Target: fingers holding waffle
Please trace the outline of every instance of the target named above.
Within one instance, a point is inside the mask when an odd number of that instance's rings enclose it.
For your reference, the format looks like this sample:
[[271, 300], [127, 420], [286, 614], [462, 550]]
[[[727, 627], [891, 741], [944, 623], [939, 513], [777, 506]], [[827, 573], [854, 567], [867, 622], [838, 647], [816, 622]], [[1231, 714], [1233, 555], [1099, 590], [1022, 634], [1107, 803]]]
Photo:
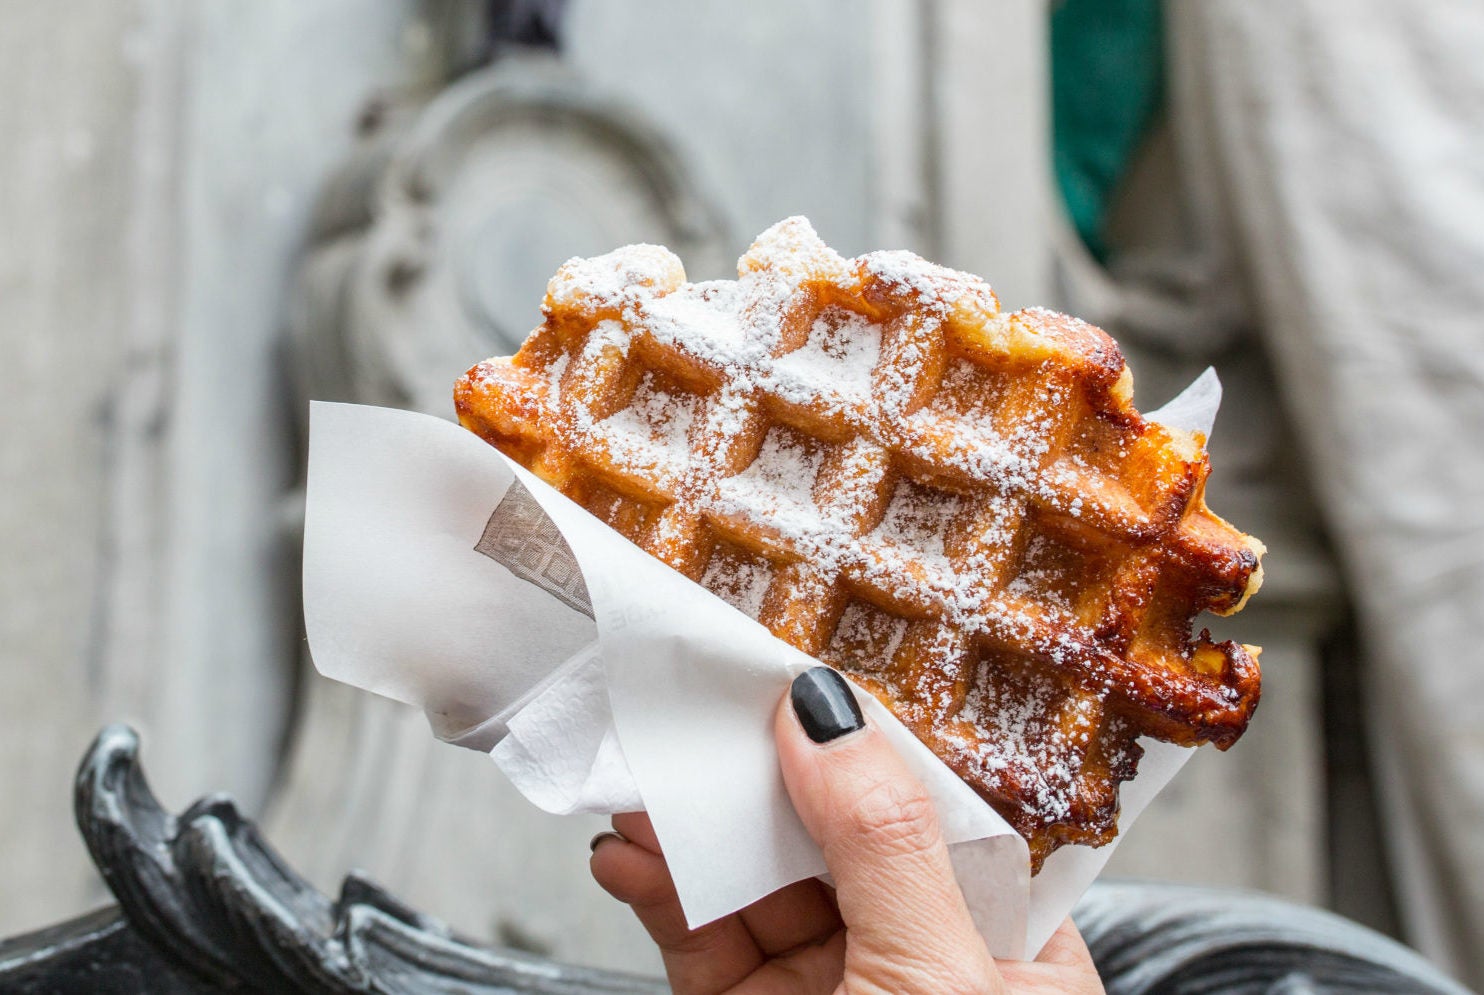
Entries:
[[761, 621], [778, 637], [853, 675], [1027, 838], [1035, 867], [1063, 842], [1104, 843], [1116, 833], [1118, 785], [1135, 774], [1141, 734], [1183, 744], [1230, 745], [1246, 727], [1260, 692], [1255, 650], [1189, 633], [1195, 614], [1237, 610], [1259, 583], [1262, 546], [1208, 511], [1203, 498], [1209, 466], [1200, 438], [1146, 421], [1132, 407], [1129, 373], [1113, 340], [1091, 325], [1037, 308], [1005, 314], [986, 283], [903, 252], [878, 252], [847, 261], [821, 242], [805, 220], [793, 217], [766, 231], [739, 261], [739, 280], [686, 283], [678, 260], [663, 249], [638, 245], [563, 265], [548, 289], [544, 320], [514, 357], [479, 363], [454, 388], [460, 420], [642, 547]]

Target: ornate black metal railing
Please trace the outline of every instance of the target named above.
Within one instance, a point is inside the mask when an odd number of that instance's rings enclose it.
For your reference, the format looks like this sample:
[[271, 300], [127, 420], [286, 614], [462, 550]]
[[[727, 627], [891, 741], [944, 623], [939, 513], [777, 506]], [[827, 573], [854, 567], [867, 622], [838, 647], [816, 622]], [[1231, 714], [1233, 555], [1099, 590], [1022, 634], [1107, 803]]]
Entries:
[[[458, 935], [357, 875], [348, 876], [335, 901], [320, 893], [292, 870], [226, 796], [205, 797], [177, 816], [163, 811], [150, 790], [139, 762], [137, 736], [125, 726], [110, 726], [98, 736], [77, 772], [75, 803], [79, 830], [118, 904], [0, 944], [0, 993], [197, 995], [228, 992], [490, 995], [497, 993], [653, 993], [667, 990], [658, 980], [556, 963], [521, 952], [487, 947]], [[1101, 883], [1078, 905], [1077, 918], [1112, 995], [1369, 992], [1468, 995], [1408, 949], [1345, 919], [1259, 895], [1166, 885]]]

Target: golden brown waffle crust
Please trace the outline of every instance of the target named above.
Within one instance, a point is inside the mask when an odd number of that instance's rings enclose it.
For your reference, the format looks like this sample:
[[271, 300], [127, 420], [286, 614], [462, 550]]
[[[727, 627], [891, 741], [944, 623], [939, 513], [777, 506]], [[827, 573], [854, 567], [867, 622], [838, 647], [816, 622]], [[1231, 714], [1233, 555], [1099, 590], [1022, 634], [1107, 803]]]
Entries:
[[901, 252], [875, 252], [848, 261], [824, 245], [804, 218], [789, 218], [766, 231], [738, 262], [739, 280], [687, 283], [679, 258], [660, 246], [638, 245], [564, 264], [548, 286], [541, 324], [515, 356], [478, 363], [454, 387], [460, 421], [645, 549], [763, 623], [779, 638], [841, 669], [878, 698], [1027, 839], [1035, 868], [1062, 843], [1106, 844], [1117, 832], [1118, 786], [1136, 773], [1140, 737], [1226, 748], [1244, 732], [1260, 695], [1257, 649], [1190, 633], [1196, 614], [1236, 612], [1260, 584], [1262, 545], [1210, 512], [1203, 497], [1209, 465], [1202, 437], [1147, 421], [1132, 406], [1132, 378], [1113, 339], [1085, 322], [1037, 307], [1006, 314], [984, 281]]

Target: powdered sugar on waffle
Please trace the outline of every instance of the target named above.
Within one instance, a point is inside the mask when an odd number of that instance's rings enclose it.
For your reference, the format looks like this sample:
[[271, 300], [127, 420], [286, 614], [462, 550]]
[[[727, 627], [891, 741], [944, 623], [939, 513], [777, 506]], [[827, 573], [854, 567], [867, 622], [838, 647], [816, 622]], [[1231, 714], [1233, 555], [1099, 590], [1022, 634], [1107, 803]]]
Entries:
[[963, 510], [963, 500], [954, 495], [931, 491], [908, 480], [901, 480], [889, 503], [885, 514], [872, 535], [913, 551], [923, 558], [946, 565], [945, 539], [948, 529]]
[[1043, 611], [1057, 615], [1067, 621], [1071, 621], [1073, 605], [1060, 592], [1056, 583], [1058, 579], [1049, 563], [1053, 553], [1053, 542], [1047, 536], [1037, 535], [1031, 537], [1027, 543], [1020, 570], [1006, 587], [1007, 594], [1026, 600], [1035, 599]]
[[[848, 524], [885, 467], [881, 456], [893, 447], [992, 485], [991, 516], [977, 538], [996, 547], [1009, 544], [1030, 494], [1051, 502], [1059, 495], [1041, 474], [1057, 430], [1055, 411], [1069, 400], [1052, 388], [1038, 414], [997, 426], [985, 418], [952, 417], [925, 411], [907, 415], [919, 373], [950, 309], [967, 296], [993, 307], [993, 296], [979, 279], [929, 263], [908, 252], [876, 252], [849, 264], [821, 243], [804, 219], [789, 219], [766, 232], [739, 263], [739, 280], [676, 285], [646, 246], [631, 263], [605, 257], [587, 301], [618, 303], [625, 321], [667, 347], [722, 373], [722, 382], [698, 414], [689, 395], [664, 397], [641, 388], [630, 407], [604, 422], [577, 413], [574, 423], [639, 465], [674, 467], [684, 460], [691, 424], [698, 415], [706, 420], [705, 437], [725, 440], [742, 433], [756, 416], [759, 395], [821, 405], [858, 423], [850, 443], [800, 442], [797, 433], [775, 427], [768, 432], [755, 459], [739, 473], [721, 481], [703, 501], [717, 514], [762, 522], [826, 576], [858, 575], [868, 584], [901, 588], [961, 631], [1013, 633], [1015, 638], [1053, 658], [1089, 650], [1092, 635], [1050, 643], [1038, 640], [1042, 621], [1013, 603], [985, 605], [983, 570], [999, 572], [1006, 567], [977, 552], [956, 572], [945, 555], [944, 536], [964, 506], [954, 494], [902, 480], [882, 520], [860, 536]], [[782, 322], [804, 302], [804, 280], [853, 281], [857, 275], [884, 288], [882, 293], [913, 298], [886, 359], [885, 327], [842, 307], [827, 307], [814, 314], [802, 345], [784, 352]], [[630, 345], [617, 321], [597, 324], [582, 353], [585, 361], [611, 347], [627, 351]], [[836, 490], [816, 501], [816, 482], [829, 452], [843, 463]], [[614, 294], [608, 278], [619, 272], [645, 272], [651, 283]], [[591, 268], [568, 265], [561, 278], [574, 279]], [[660, 412], [668, 403], [678, 412], [666, 422]], [[564, 282], [552, 296], [575, 294]], [[892, 426], [906, 423], [904, 438]]]
[[[1066, 819], [1071, 814], [1072, 792], [1099, 708], [1094, 698], [1068, 695], [1052, 683], [1028, 681], [999, 672], [973, 685], [958, 716], [960, 726], [974, 730], [972, 734], [954, 734], [950, 726], [947, 736], [971, 761], [987, 770], [1010, 768], [1016, 781], [1025, 786], [1029, 812], [1046, 826]], [[995, 747], [984, 749], [986, 739]]]
[[910, 624], [906, 618], [889, 614], [859, 601], [852, 601], [843, 612], [832, 639], [830, 656], [859, 667], [862, 661], [877, 661], [884, 668], [897, 656]]
[[[789, 614], [790, 640], [829, 648], [831, 662], [906, 684], [893, 705], [934, 748], [988, 774], [1012, 772], [1016, 800], [1048, 825], [1069, 817], [1091, 739], [1104, 726], [1100, 703], [1112, 688], [1109, 651], [1075, 616], [1076, 586], [1061, 574], [1081, 568], [1074, 551], [1044, 565], [1036, 537], [1048, 515], [1075, 518], [1094, 508], [1090, 531], [1131, 531], [1143, 522], [1141, 507], [1104, 472], [1064, 453], [1086, 410], [1078, 328], [1068, 325], [1045, 337], [1015, 316], [1001, 316], [991, 290], [977, 278], [928, 263], [909, 252], [877, 252], [847, 262], [822, 243], [805, 220], [795, 218], [772, 227], [739, 262], [739, 280], [686, 284], [675, 257], [647, 245], [565, 265], [549, 289], [548, 308], [562, 319], [547, 328], [571, 350], [545, 368], [547, 404], [575, 454], [599, 451], [638, 486], [643, 515], [666, 502], [664, 550], [687, 549], [703, 584], [751, 616], [774, 612], [784, 594], [802, 608]], [[712, 535], [763, 554], [739, 555], [706, 549]], [[998, 673], [1000, 667], [1063, 672], [1024, 680]], [[662, 378], [644, 371], [652, 362], [667, 368]], [[1013, 647], [1008, 665], [992, 646]], [[634, 538], [653, 550], [655, 532]], [[570, 340], [591, 327], [580, 346]]]
[[634, 303], [634, 316], [659, 343], [684, 349], [709, 363], [721, 364], [750, 346], [740, 319], [742, 299], [740, 284], [734, 281], [713, 281], [684, 286], [674, 293], [641, 297]]
[[880, 355], [882, 328], [865, 317], [840, 307], [830, 307], [816, 317], [804, 345], [780, 358], [775, 365], [778, 375], [802, 387], [812, 387], [815, 392], [837, 390], [856, 395], [866, 394], [871, 386], [871, 377]]
[[861, 266], [867, 277], [881, 282], [896, 291], [914, 294], [918, 305], [940, 317], [944, 316], [966, 296], [975, 296], [991, 310], [997, 310], [991, 290], [977, 276], [934, 264], [911, 252], [903, 250], [886, 250], [870, 253], [860, 257]]
[[630, 404], [616, 412], [600, 424], [610, 442], [616, 442], [626, 458], [641, 464], [647, 461], [659, 462], [671, 473], [681, 472], [689, 461], [690, 451], [688, 437], [700, 407], [700, 399], [694, 396], [666, 394], [657, 389], [652, 374], [644, 374]]
[[765, 596], [773, 578], [772, 568], [759, 558], [739, 558], [714, 556], [701, 580], [701, 584], [745, 614], [755, 619], [760, 614]]
[[547, 403], [554, 408], [560, 407], [561, 399], [561, 387], [562, 379], [570, 363], [570, 355], [564, 352], [551, 364], [546, 373], [547, 394], [548, 398]]
[[627, 356], [631, 341], [631, 336], [626, 325], [620, 321], [609, 319], [600, 322], [595, 326], [587, 339], [583, 352], [583, 358], [590, 362], [599, 358], [606, 350], [613, 349], [623, 356]]
[[806, 521], [817, 514], [812, 495], [813, 486], [821, 467], [820, 453], [816, 448], [812, 450], [788, 432], [776, 428], [769, 431], [756, 458], [741, 473], [722, 482], [721, 487], [737, 501], [752, 510], [770, 512], [775, 524], [799, 512]]
[[655, 290], [672, 290], [684, 283], [684, 270], [678, 259], [665, 247], [647, 244], [634, 244], [600, 256], [588, 258], [574, 257], [562, 265], [547, 287], [548, 310], [587, 310], [633, 299]]

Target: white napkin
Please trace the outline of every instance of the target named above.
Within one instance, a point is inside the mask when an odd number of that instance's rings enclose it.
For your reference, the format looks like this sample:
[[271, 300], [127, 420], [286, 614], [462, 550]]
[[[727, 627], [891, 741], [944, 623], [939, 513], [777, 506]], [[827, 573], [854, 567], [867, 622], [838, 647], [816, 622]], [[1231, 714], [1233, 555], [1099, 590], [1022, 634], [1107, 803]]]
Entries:
[[[771, 731], [774, 711], [793, 676], [816, 663], [743, 614], [645, 553], [469, 432], [429, 415], [317, 401], [312, 407], [304, 560], [305, 620], [314, 663], [324, 675], [424, 708], [440, 738], [489, 752], [513, 783], [537, 806], [556, 813], [648, 810], [692, 927], [726, 915], [796, 880], [825, 873], [823, 859], [792, 810], [780, 777]], [[862, 705], [910, 763], [935, 800], [962, 890], [993, 954], [1033, 958], [1115, 848], [1063, 847], [1032, 880], [1024, 840], [869, 694], [857, 693]], [[1139, 776], [1121, 789], [1120, 837], [1191, 752], [1147, 739]], [[1209, 435], [1221, 394], [1215, 373], [1210, 369], [1151, 419]]]

